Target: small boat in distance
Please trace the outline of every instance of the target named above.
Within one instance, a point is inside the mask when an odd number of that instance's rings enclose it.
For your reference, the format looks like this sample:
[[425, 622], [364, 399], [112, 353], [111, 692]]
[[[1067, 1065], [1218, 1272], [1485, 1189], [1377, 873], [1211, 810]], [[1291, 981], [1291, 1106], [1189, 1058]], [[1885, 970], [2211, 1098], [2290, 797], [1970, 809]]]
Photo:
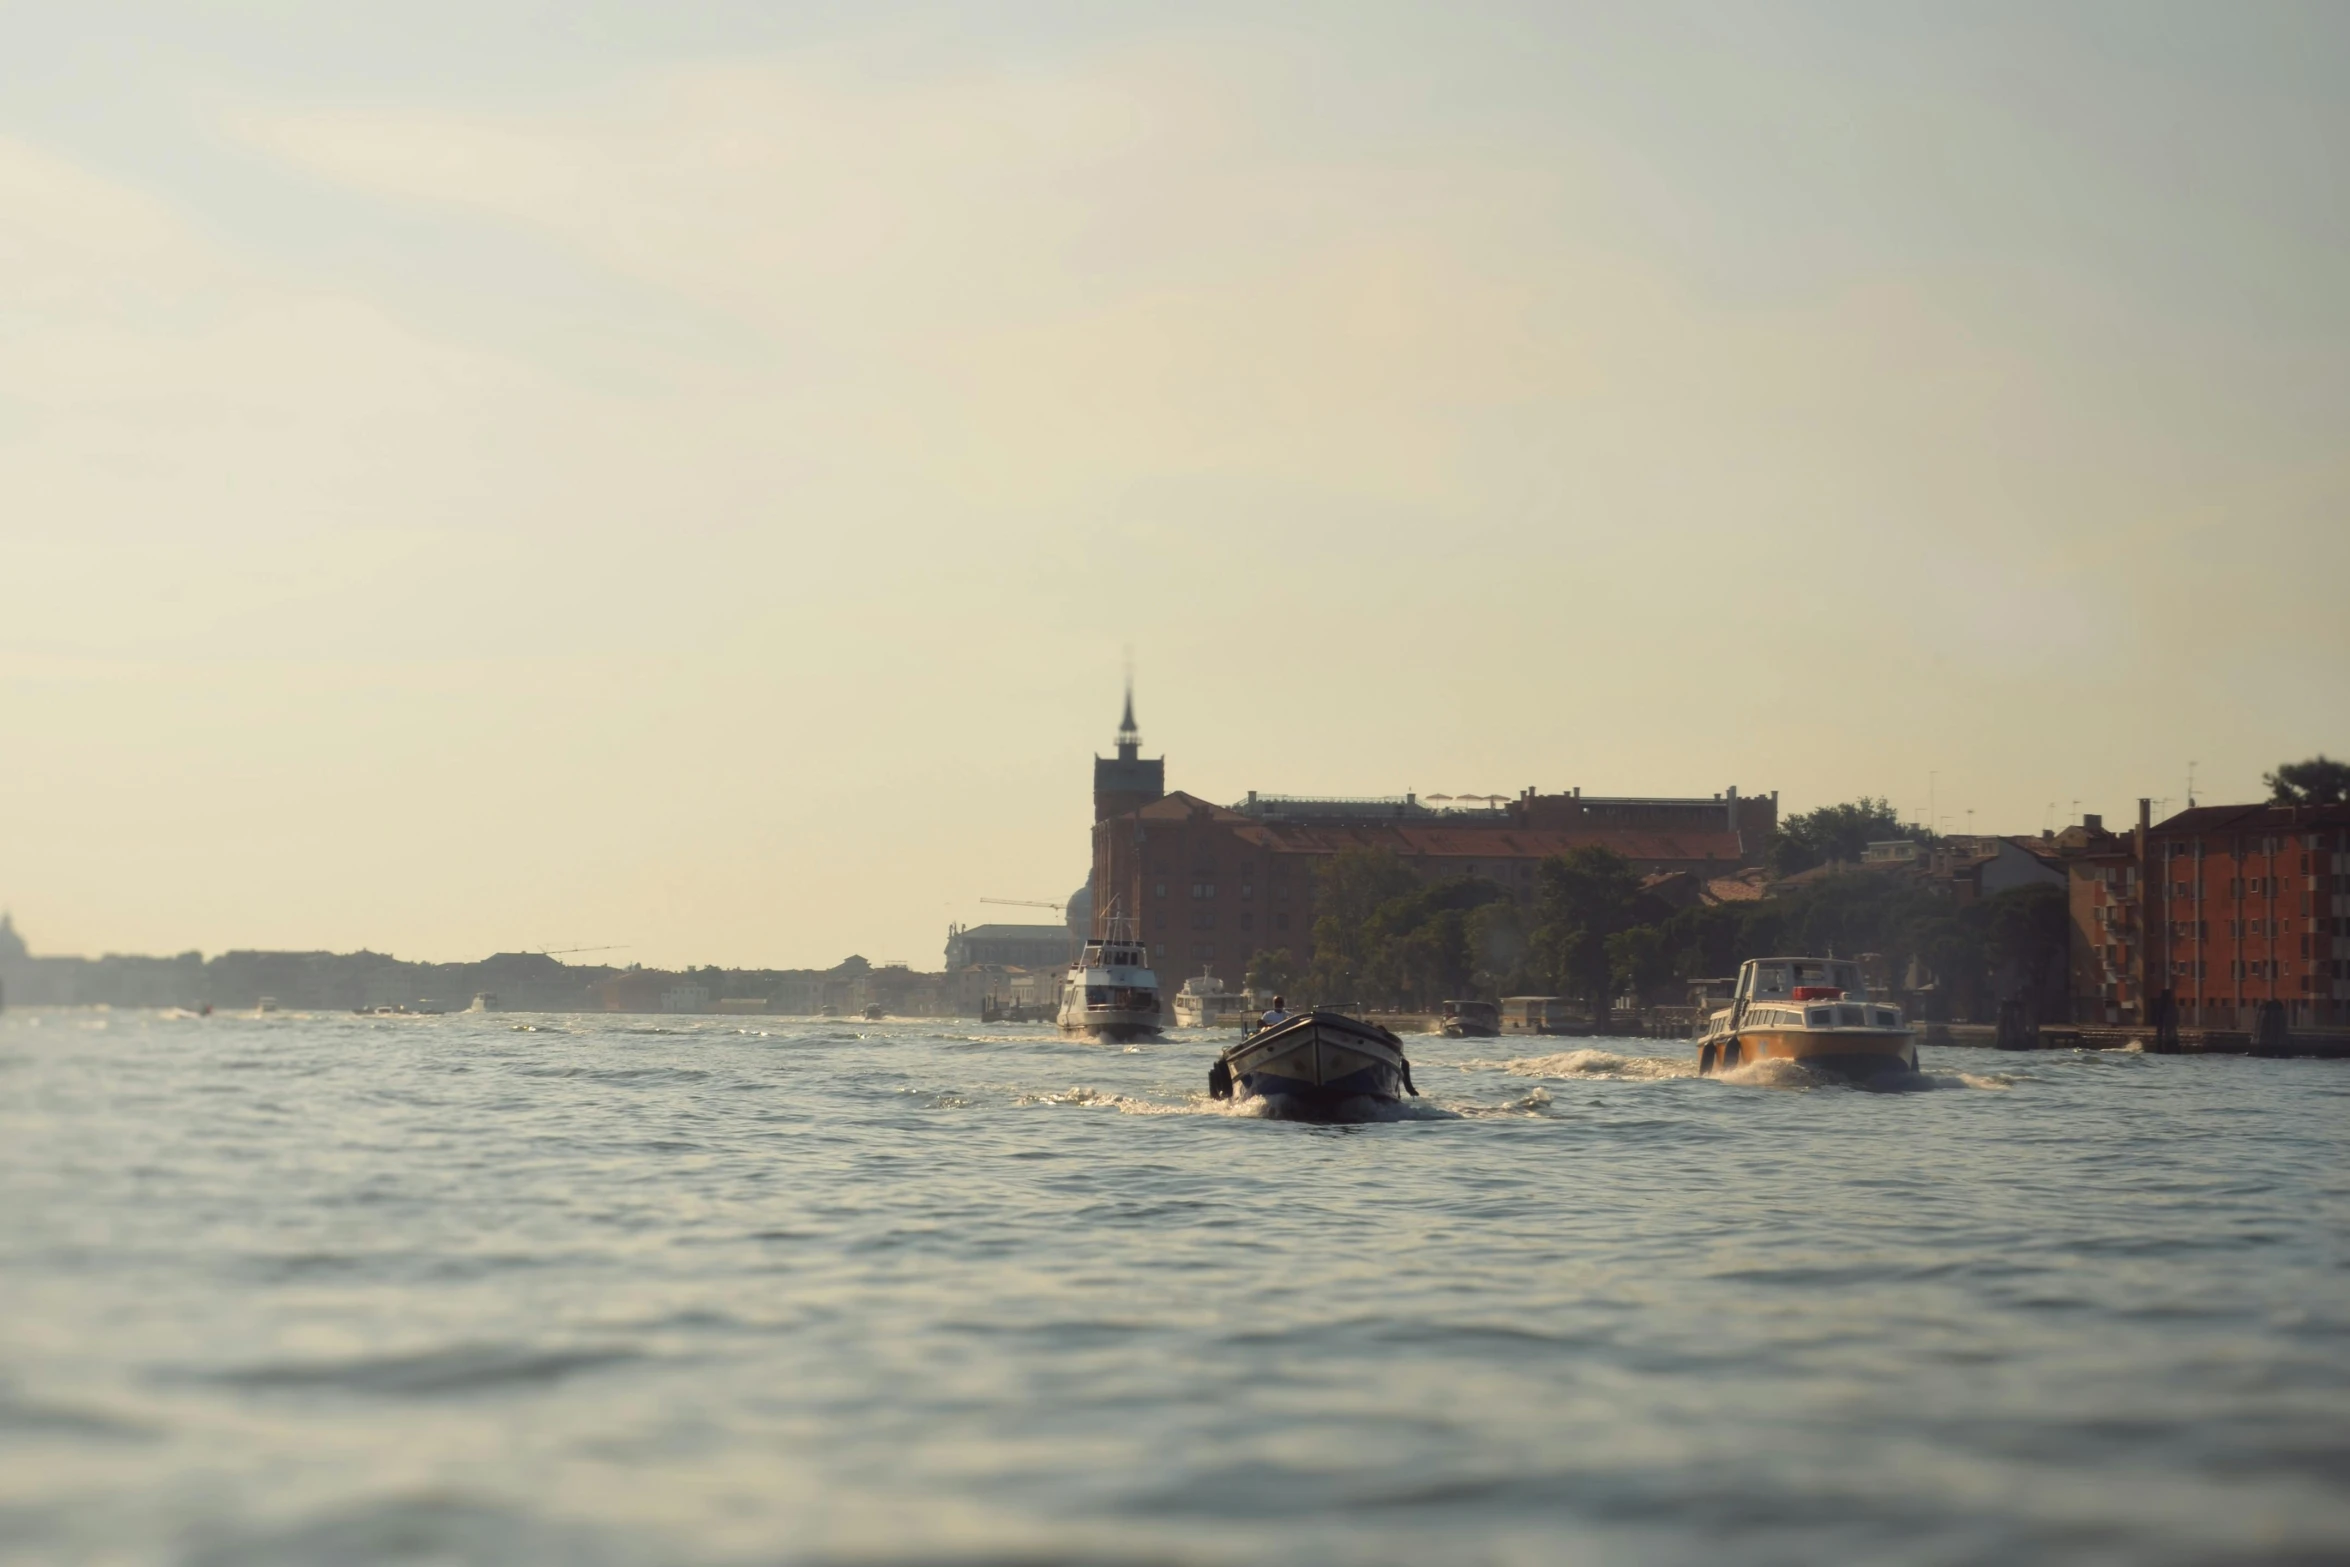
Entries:
[[1243, 1023], [1252, 1010], [1247, 994], [1228, 991], [1220, 979], [1204, 971], [1199, 975], [1187, 979], [1174, 997], [1173, 1007], [1177, 1024], [1183, 1027], [1214, 1027]]
[[1713, 1013], [1699, 1041], [1699, 1072], [1704, 1076], [1765, 1060], [1784, 1060], [1812, 1069], [1850, 1077], [1867, 1077], [1890, 1071], [1917, 1071], [1918, 1061], [1914, 1037], [1897, 1006], [1872, 1000], [1855, 962], [1829, 958], [1785, 957], [1748, 960], [1742, 965], [1730, 1005]]
[[258, 998], [255, 1010], [256, 1015], [276, 1013], [280, 1010], [279, 1003], [275, 996], [263, 996]]
[[1210, 1069], [1209, 1090], [1214, 1099], [1262, 1097], [1276, 1117], [1304, 1120], [1354, 1120], [1381, 1104], [1397, 1103], [1406, 1094], [1418, 1096], [1400, 1040], [1385, 1028], [1336, 1011], [1314, 1009], [1260, 1029], [1224, 1051]]
[[1500, 1009], [1495, 1003], [1481, 1000], [1444, 1000], [1441, 1005], [1440, 1032], [1447, 1037], [1497, 1037], [1501, 1031]]
[[1118, 1043], [1159, 1033], [1162, 1021], [1158, 984], [1133, 920], [1118, 915], [1115, 902], [1097, 918], [1096, 927], [1065, 979], [1057, 1021], [1063, 1031]]

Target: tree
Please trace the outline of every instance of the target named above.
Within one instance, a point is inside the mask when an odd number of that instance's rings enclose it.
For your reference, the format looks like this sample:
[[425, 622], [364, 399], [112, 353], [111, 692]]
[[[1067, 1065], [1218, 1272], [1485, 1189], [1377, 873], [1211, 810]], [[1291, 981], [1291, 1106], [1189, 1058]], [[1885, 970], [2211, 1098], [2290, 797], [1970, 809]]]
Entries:
[[1867, 843], [1894, 839], [1931, 840], [1931, 833], [1901, 824], [1888, 800], [1864, 797], [1849, 803], [1825, 806], [1790, 817], [1765, 845], [1765, 859], [1774, 874], [1783, 878], [1831, 861], [1858, 862]]
[[1523, 991], [1528, 982], [1526, 967], [1530, 948], [1526, 923], [1518, 906], [1505, 898], [1469, 911], [1465, 936], [1471, 967], [1467, 994], [1494, 998]]
[[1314, 926], [1310, 983], [1316, 999], [1331, 1002], [1358, 1000], [1379, 936], [1372, 928], [1372, 920], [1382, 905], [1409, 894], [1419, 886], [1418, 879], [1391, 850], [1367, 848], [1343, 851], [1316, 868], [1318, 916]]
[[1244, 986], [1248, 991], [1286, 994], [1295, 984], [1298, 976], [1295, 957], [1289, 948], [1259, 949], [1249, 960], [1244, 979]]
[[1609, 935], [1605, 943], [1615, 990], [1620, 995], [1628, 995], [1643, 1005], [1673, 978], [1673, 958], [1665, 930], [1655, 925], [1640, 925]]
[[1583, 999], [1597, 1015], [1607, 1010], [1611, 991], [1611, 964], [1607, 938], [1640, 923], [1644, 900], [1639, 877], [1625, 857], [1595, 845], [1585, 845], [1544, 861], [1537, 872], [1536, 928], [1530, 942], [1535, 970], [1561, 994]]
[[2321, 753], [2304, 761], [2280, 765], [2275, 771], [2264, 775], [2264, 781], [2271, 790], [2271, 803], [2306, 805], [2337, 805], [2350, 803], [2350, 763], [2330, 759]]
[[1503, 890], [1491, 881], [1460, 876], [1429, 884], [1390, 850], [1361, 848], [1335, 856], [1318, 869], [1318, 905], [1309, 987], [1318, 999], [1379, 1002], [1409, 1007], [1472, 992], [1490, 930], [1484, 911], [1506, 899]]

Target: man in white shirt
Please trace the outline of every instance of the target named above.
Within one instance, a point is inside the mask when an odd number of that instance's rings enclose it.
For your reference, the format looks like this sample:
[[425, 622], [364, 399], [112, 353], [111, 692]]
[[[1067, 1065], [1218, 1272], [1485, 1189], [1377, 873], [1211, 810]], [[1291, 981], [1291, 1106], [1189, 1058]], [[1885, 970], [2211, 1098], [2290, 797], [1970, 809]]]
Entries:
[[1274, 998], [1272, 1008], [1263, 1014], [1260, 1019], [1260, 1028], [1271, 1028], [1287, 1020], [1289, 1015], [1285, 1009], [1285, 997], [1277, 994]]

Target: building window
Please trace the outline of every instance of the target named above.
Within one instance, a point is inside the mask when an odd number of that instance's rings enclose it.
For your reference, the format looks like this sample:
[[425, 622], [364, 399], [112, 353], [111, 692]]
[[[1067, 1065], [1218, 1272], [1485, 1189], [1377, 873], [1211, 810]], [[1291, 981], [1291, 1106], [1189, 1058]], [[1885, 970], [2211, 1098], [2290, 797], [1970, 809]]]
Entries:
[[1274, 929], [1283, 931], [1287, 931], [1289, 915], [1285, 912], [1279, 912], [1274, 915]]
[[1215, 917], [1213, 912], [1196, 912], [1192, 917], [1192, 929], [1213, 929], [1215, 924]]
[[1215, 895], [1215, 886], [1213, 882], [1194, 882], [1191, 889], [1191, 896], [1195, 899], [1212, 899]]
[[1163, 882], [1159, 882], [1154, 885], [1154, 896], [1158, 898], [1164, 898], [1166, 895], [1166, 884]]
[[1240, 896], [1244, 901], [1253, 900], [1254, 892], [1252, 883], [1242, 883], [1240, 890]]
[[1154, 946], [1154, 956], [1158, 958], [1164, 958], [1167, 954], [1167, 947], [1165, 943], [1159, 943]]
[[1203, 960], [1212, 960], [1215, 954], [1213, 943], [1199, 943], [1194, 946], [1194, 957]]

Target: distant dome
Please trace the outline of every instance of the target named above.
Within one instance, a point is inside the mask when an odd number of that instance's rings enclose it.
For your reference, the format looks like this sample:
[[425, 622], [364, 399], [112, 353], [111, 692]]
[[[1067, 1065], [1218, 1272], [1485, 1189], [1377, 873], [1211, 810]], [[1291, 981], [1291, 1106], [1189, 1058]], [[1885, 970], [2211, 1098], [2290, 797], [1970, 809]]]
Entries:
[[1093, 923], [1093, 902], [1089, 883], [1074, 891], [1067, 903], [1066, 916], [1069, 928], [1080, 941], [1090, 935]]
[[27, 946], [14, 927], [11, 914], [0, 913], [0, 961], [22, 960], [28, 956]]

